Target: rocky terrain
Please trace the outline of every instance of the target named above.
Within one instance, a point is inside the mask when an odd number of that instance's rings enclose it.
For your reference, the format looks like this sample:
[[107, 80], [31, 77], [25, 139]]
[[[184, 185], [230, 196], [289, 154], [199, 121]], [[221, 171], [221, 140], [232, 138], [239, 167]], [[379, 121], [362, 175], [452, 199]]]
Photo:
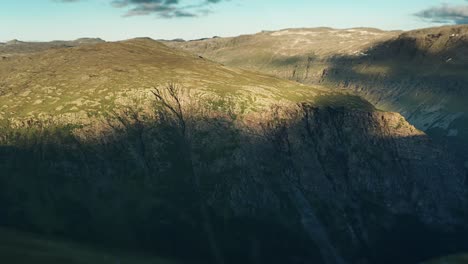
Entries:
[[354, 92], [370, 101], [378, 108], [383, 110], [399, 112], [418, 128], [426, 132], [440, 143], [449, 145], [459, 159], [458, 163], [468, 169], [468, 103], [468, 82], [467, 78], [468, 60], [468, 25], [459, 25], [425, 29], [407, 32], [389, 32], [364, 28], [339, 30], [326, 28], [310, 29], [291, 29], [230, 38], [220, 38], [187, 42], [165, 42], [168, 45], [189, 51], [224, 64], [262, 72], [308, 84], [321, 84], [333, 89], [343, 89]]
[[461, 250], [466, 240], [466, 176], [454, 165], [455, 161], [445, 148], [408, 123], [401, 114], [378, 110], [371, 104], [358, 96], [317, 84], [309, 86], [216, 63], [199, 56], [171, 48], [150, 39], [136, 39], [127, 41], [48, 49], [32, 53], [8, 56], [0, 61], [0, 225], [90, 242], [145, 250], [192, 261], [223, 263], [415, 263]]
[[165, 41], [167, 45], [192, 52], [224, 64], [248, 69], [270, 73], [285, 79], [290, 79], [305, 82], [311, 82], [321, 74], [328, 58], [336, 56], [359, 56], [377, 44], [398, 37], [401, 31], [385, 31], [369, 28], [356, 28], [343, 30], [328, 28], [305, 28], [301, 29], [288, 29], [277, 31], [265, 31], [257, 34], [228, 38], [217, 38], [189, 41]]

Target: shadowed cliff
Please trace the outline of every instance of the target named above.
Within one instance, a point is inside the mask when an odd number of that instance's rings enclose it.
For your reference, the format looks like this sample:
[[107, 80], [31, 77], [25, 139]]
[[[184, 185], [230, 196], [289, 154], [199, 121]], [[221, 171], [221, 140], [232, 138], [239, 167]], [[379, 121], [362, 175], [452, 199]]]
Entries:
[[205, 107], [183, 105], [165, 94], [151, 113], [129, 109], [99, 122], [97, 127], [63, 126], [31, 121], [19, 127], [3, 126], [0, 153], [0, 224], [47, 234], [57, 234], [86, 241], [122, 245], [189, 259], [229, 263], [366, 263], [413, 263], [460, 250], [466, 242], [464, 238], [465, 177], [452, 166], [451, 159], [427, 137], [410, 125], [398, 114], [302, 104], [286, 108], [273, 106], [269, 112], [238, 117], [230, 111], [206, 111]]
[[449, 145], [450, 149], [457, 155], [461, 164], [465, 163], [468, 159], [468, 121], [467, 117], [468, 109], [466, 102], [468, 98], [468, 81], [466, 73], [468, 68], [467, 46], [468, 42], [467, 27], [462, 26], [420, 30], [406, 33], [395, 39], [384, 42], [368, 50], [361, 56], [337, 56], [330, 59], [331, 66], [324, 70], [319, 82], [336, 87], [354, 91], [373, 103], [378, 108], [401, 113], [415, 126], [425, 131], [438, 142]]

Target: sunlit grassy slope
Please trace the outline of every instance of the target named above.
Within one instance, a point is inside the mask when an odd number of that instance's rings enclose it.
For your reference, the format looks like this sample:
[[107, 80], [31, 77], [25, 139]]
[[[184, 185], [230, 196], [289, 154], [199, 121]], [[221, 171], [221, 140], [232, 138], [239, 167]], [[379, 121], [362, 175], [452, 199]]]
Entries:
[[8, 229], [0, 228], [0, 263], [5, 264], [118, 264], [180, 264], [182, 262], [135, 253], [104, 250], [74, 243], [66, 242], [54, 239], [49, 239], [38, 236], [12, 230]]
[[6, 57], [0, 60], [0, 122], [4, 120], [29, 119], [46, 116], [64, 120], [68, 123], [79, 120], [85, 120], [92, 116], [103, 115], [112, 111], [119, 107], [135, 105], [141, 106], [154, 98], [151, 92], [156, 86], [164, 85], [168, 82], [176, 82], [186, 89], [207, 101], [212, 101], [212, 106], [221, 106], [228, 101], [236, 105], [236, 112], [240, 114], [268, 109], [272, 104], [284, 105], [302, 102], [315, 103], [320, 106], [341, 106], [367, 110], [373, 109], [368, 103], [359, 98], [334, 92], [337, 98], [332, 98], [329, 90], [319, 85], [305, 85], [272, 76], [229, 67], [189, 53], [171, 48], [154, 40], [144, 38], [118, 42], [99, 43], [75, 47], [57, 48]]
[[455, 255], [449, 257], [443, 258], [425, 263], [423, 264], [464, 264], [468, 263], [468, 255]]
[[128, 41], [96, 44], [69, 48], [53, 49], [38, 53], [13, 56], [0, 60], [0, 119], [36, 116], [46, 113], [55, 116], [72, 113], [81, 116], [103, 113], [117, 106], [138, 103], [152, 97], [151, 88], [172, 81], [178, 82], [184, 87], [208, 98], [232, 98], [245, 111], [255, 110], [274, 103], [305, 101], [325, 92], [319, 88], [307, 86], [270, 76], [227, 67], [185, 52], [177, 51], [151, 39], [136, 39]]
[[276, 31], [265, 31], [257, 34], [228, 38], [217, 38], [185, 42], [167, 42], [165, 44], [208, 57], [228, 65], [257, 70], [264, 72], [273, 72], [278, 74], [283, 71], [292, 74], [295, 65], [309, 62], [309, 66], [313, 66], [320, 59], [334, 56], [351, 55], [358, 55], [377, 43], [396, 37], [401, 32], [395, 31], [385, 31], [369, 28], [357, 28], [344, 30], [328, 28], [299, 28]]

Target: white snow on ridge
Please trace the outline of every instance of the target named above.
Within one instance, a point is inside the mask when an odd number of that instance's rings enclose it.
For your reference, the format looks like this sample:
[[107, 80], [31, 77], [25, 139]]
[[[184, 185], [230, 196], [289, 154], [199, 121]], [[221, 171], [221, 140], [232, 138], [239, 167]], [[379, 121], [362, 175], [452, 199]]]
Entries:
[[319, 32], [315, 32], [303, 30], [300, 31], [296, 30], [293, 31], [289, 30], [283, 30], [285, 31], [280, 31], [272, 33], [271, 35], [274, 36], [294, 35], [303, 35], [312, 36], [316, 36], [320, 34]]
[[361, 29], [348, 29], [345, 31], [350, 32], [354, 32], [358, 33], [362, 35], [380, 35], [383, 33], [373, 32]]
[[334, 33], [339, 35], [340, 36], [344, 37], [344, 35], [354, 35], [349, 33], [355, 33], [354, 36], [357, 34], [364, 36], [372, 35], [376, 36], [384, 34], [380, 32], [374, 32], [363, 29], [347, 29], [343, 30], [335, 29], [322, 29], [318, 30], [311, 29], [307, 30], [293, 29], [287, 29], [285, 30], [277, 31], [270, 34], [272, 36], [298, 35], [308, 36], [312, 36], [312, 37], [328, 33]]

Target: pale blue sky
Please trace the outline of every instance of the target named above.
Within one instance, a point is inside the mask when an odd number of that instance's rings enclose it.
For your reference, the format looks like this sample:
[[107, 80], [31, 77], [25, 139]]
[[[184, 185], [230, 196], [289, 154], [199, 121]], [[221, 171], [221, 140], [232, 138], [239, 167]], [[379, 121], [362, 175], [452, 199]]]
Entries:
[[[180, 9], [196, 13], [197, 17], [181, 17], [163, 18], [160, 13], [149, 13], [128, 16], [130, 9], [138, 7], [138, 4], [128, 4], [133, 0], [120, 0], [120, 8], [111, 0], [80, 0], [70, 3], [62, 3], [58, 0], [0, 0], [0, 41], [15, 39], [35, 41], [63, 39], [75, 39], [81, 37], [100, 37], [107, 40], [118, 40], [144, 36], [156, 39], [163, 38], [167, 39], [178, 38], [190, 39], [215, 36], [231, 36], [258, 32], [262, 30], [271, 30], [294, 27], [314, 27], [325, 26], [339, 28], [345, 28], [365, 26], [386, 29], [412, 29], [437, 25], [414, 15], [420, 11], [441, 8], [450, 9], [465, 8], [468, 4], [467, 0], [381, 0], [279, 0], [221, 0], [214, 4], [204, 4], [203, 0], [181, 0], [177, 8], [198, 4], [198, 9]], [[442, 23], [456, 23], [444, 18]]]

